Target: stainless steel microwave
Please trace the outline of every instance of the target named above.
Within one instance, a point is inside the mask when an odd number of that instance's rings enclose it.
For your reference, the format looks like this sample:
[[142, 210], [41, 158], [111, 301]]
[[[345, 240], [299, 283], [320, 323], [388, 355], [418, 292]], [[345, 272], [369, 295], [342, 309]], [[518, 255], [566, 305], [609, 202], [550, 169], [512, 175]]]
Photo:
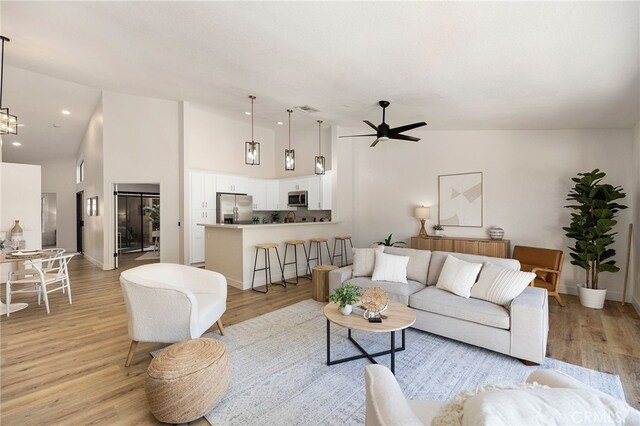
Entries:
[[308, 202], [307, 201], [308, 195], [307, 191], [293, 191], [288, 193], [288, 204], [287, 202], [288, 207], [306, 207]]

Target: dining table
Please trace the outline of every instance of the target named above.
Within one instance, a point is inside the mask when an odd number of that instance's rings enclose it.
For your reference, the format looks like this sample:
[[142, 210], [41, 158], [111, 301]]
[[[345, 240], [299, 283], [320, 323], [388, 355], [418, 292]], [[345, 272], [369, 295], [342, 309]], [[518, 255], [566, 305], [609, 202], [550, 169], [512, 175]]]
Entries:
[[[26, 261], [38, 259], [42, 258], [43, 254], [42, 250], [23, 250], [13, 252], [0, 254], [0, 283], [4, 284], [8, 279], [9, 273], [16, 270], [23, 269]], [[6, 315], [8, 311], [11, 313], [25, 309], [29, 305], [26, 303], [11, 303], [9, 306], [0, 300], [0, 315]]]

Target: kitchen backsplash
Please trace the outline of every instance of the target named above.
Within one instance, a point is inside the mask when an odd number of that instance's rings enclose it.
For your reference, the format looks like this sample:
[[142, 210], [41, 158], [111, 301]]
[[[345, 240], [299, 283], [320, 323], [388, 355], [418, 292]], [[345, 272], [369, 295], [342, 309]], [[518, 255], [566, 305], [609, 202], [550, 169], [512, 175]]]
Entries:
[[281, 211], [277, 212], [271, 211], [253, 211], [253, 218], [257, 217], [260, 223], [273, 223], [272, 214], [278, 213], [279, 218], [276, 222], [283, 223], [288, 216], [293, 218], [295, 213], [295, 222], [301, 222], [305, 221], [309, 222], [318, 221], [316, 222], [325, 221], [331, 221], [331, 210], [316, 210], [310, 211], [306, 208], [300, 207], [295, 211]]

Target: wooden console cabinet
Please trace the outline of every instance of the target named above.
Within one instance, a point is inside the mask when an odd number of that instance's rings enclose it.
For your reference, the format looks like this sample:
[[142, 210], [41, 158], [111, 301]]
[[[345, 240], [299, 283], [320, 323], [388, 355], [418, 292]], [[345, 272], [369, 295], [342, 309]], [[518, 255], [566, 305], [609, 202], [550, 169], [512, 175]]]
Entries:
[[471, 238], [449, 237], [434, 237], [436, 236], [421, 237], [415, 236], [411, 238], [411, 248], [418, 249], [436, 251], [443, 251], [463, 253], [504, 258], [510, 258], [510, 240], [475, 239]]

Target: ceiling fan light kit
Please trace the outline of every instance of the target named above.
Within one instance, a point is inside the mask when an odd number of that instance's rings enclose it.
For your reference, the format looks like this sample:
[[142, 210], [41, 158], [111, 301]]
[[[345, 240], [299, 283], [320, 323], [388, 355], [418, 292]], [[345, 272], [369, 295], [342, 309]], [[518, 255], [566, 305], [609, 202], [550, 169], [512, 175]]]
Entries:
[[9, 107], [2, 107], [3, 80], [4, 72], [4, 48], [5, 42], [10, 42], [9, 38], [0, 35], [1, 44], [0, 65], [0, 135], [10, 134], [17, 135], [18, 121], [17, 116], [10, 114]]
[[315, 175], [325, 175], [325, 157], [321, 155], [321, 128], [322, 120], [317, 120], [318, 124], [318, 156], [315, 156]]
[[260, 143], [254, 141], [254, 112], [253, 107], [254, 101], [256, 97], [252, 95], [248, 96], [251, 100], [251, 141], [245, 142], [245, 165], [260, 165]]
[[390, 128], [388, 124], [385, 122], [386, 116], [386, 108], [390, 105], [389, 101], [382, 100], [377, 103], [383, 110], [383, 117], [381, 125], [376, 126], [368, 120], [364, 120], [362, 121], [377, 132], [374, 134], [350, 135], [340, 136], [340, 138], [349, 137], [370, 137], [375, 136], [376, 138], [370, 147], [375, 147], [380, 142], [385, 142], [391, 139], [410, 141], [416, 142], [420, 140], [420, 138], [410, 136], [401, 134], [403, 132], [427, 125], [427, 122], [419, 122], [394, 128]]
[[285, 171], [295, 171], [295, 150], [291, 148], [291, 115], [294, 110], [288, 109], [289, 123], [289, 142], [288, 149], [285, 149]]

